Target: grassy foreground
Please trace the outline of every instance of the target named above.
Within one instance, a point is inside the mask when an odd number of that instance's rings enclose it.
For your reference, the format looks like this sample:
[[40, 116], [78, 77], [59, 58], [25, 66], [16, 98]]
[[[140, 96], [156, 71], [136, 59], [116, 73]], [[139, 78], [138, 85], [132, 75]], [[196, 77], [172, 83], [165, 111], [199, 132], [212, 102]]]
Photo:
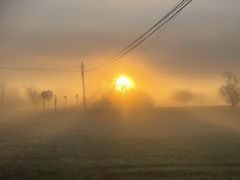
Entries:
[[240, 111], [231, 109], [224, 107], [200, 107], [198, 108], [168, 108], [156, 109], [144, 111], [140, 110], [119, 112], [93, 111], [84, 114], [75, 110], [58, 112], [33, 113], [16, 117], [2, 114], [0, 120], [0, 179], [72, 179], [180, 179], [225, 179], [227, 180], [240, 179]]

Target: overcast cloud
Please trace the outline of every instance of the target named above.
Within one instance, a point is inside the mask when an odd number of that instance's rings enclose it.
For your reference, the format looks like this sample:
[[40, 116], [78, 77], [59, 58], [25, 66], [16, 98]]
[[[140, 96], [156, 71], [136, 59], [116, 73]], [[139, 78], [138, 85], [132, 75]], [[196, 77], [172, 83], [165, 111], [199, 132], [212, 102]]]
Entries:
[[[90, 0], [20, 0], [1, 0], [1, 33], [0, 50], [1, 56], [0, 60], [1, 64], [14, 65], [32, 65], [37, 57], [44, 57], [49, 64], [56, 64], [59, 57], [75, 56], [81, 58], [88, 57], [89, 61], [94, 57], [106, 55], [115, 49], [120, 49], [156, 22], [176, 2], [167, 0]], [[220, 70], [225, 68], [234, 69], [240, 65], [239, 59], [240, 55], [240, 34], [239, 36], [240, 25], [238, 22], [240, 18], [240, 2], [237, 0], [194, 0], [175, 21], [161, 39], [150, 49], [146, 51], [143, 55], [148, 58], [149, 65], [162, 65], [174, 69], [181, 69], [186, 67], [195, 68], [214, 67]], [[52, 59], [50, 63], [48, 59]]]

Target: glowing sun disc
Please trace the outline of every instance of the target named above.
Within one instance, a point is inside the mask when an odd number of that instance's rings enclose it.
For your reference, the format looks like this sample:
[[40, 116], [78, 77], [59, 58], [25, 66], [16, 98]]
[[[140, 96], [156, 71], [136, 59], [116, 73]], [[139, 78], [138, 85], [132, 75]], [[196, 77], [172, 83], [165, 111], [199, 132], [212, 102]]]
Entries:
[[133, 82], [126, 76], [121, 76], [117, 78], [115, 84], [115, 86], [116, 90], [122, 93], [126, 93], [130, 91], [133, 87]]

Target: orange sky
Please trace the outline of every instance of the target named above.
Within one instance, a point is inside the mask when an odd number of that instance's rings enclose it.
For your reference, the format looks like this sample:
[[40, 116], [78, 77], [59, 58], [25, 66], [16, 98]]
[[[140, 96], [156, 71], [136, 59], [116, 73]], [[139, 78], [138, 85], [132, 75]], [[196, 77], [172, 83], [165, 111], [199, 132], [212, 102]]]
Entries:
[[[1, 39], [0, 44], [0, 62], [2, 66], [27, 67], [66, 66], [78, 66], [83, 61], [87, 67], [100, 63], [107, 57], [120, 50], [151, 26], [168, 11], [176, 1], [158, 0], [129, 1], [99, 0], [88, 1], [82, 0], [50, 0], [36, 1], [26, 0], [22, 1], [12, 0], [0, 2]], [[170, 105], [174, 103], [169, 99], [174, 91], [180, 89], [189, 89], [198, 94], [200, 98], [192, 104], [218, 104], [222, 103], [217, 94], [217, 90], [223, 82], [220, 72], [228, 71], [239, 72], [239, 51], [240, 39], [237, 20], [240, 16], [238, 9], [240, 1], [234, 0], [230, 3], [225, 0], [202, 0], [193, 2], [174, 22], [160, 39], [149, 44], [145, 44], [129, 56], [107, 69], [86, 74], [87, 90], [89, 96], [99, 88], [106, 88], [115, 77], [121, 74], [126, 74], [134, 80], [137, 88], [144, 90], [153, 96], [156, 103], [162, 105]], [[53, 89], [61, 96], [71, 93], [73, 98], [77, 92], [81, 95], [81, 84], [80, 73], [25, 72], [15, 71], [0, 71], [0, 82], [7, 82], [10, 86], [14, 86], [22, 92], [24, 87], [32, 85], [40, 89]], [[219, 72], [218, 74], [191, 74], [182, 72]], [[181, 72], [170, 74], [163, 72]]]

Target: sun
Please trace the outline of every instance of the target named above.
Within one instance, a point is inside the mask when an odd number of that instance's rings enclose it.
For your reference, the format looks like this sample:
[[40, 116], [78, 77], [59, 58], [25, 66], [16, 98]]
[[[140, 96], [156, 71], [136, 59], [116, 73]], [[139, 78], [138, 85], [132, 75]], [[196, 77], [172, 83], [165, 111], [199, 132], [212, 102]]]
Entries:
[[123, 76], [119, 76], [115, 81], [115, 89], [120, 92], [124, 94], [128, 93], [133, 87], [133, 83], [131, 79], [129, 77], [122, 75]]

